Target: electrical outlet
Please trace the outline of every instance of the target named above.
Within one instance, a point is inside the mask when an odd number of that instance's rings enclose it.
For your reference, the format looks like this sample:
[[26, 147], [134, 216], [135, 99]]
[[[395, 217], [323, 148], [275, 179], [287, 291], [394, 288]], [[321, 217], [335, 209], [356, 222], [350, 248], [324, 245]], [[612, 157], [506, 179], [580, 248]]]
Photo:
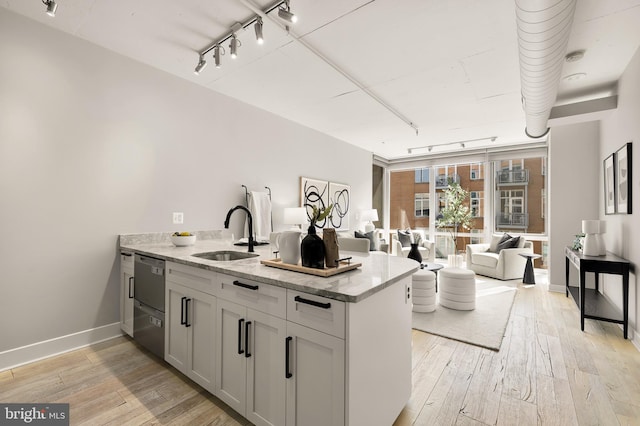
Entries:
[[184, 220], [184, 217], [183, 212], [173, 212], [173, 224], [183, 224]]

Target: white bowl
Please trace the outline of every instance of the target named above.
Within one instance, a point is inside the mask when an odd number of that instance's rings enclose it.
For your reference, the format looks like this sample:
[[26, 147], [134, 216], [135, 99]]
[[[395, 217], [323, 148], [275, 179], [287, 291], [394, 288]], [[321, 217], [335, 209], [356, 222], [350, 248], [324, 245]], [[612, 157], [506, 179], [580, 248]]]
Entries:
[[184, 246], [190, 246], [194, 244], [196, 240], [196, 236], [195, 235], [187, 236], [179, 236], [171, 235], [171, 240], [174, 245], [179, 247]]

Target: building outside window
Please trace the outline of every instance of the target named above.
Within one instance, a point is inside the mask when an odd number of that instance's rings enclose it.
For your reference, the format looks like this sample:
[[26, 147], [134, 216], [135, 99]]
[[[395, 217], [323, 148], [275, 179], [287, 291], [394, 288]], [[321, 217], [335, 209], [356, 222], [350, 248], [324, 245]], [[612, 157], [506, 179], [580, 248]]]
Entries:
[[418, 168], [420, 169], [415, 169], [415, 183], [429, 183], [429, 169], [427, 168]]
[[429, 205], [429, 193], [415, 193], [415, 217], [429, 217], [430, 206]]
[[[465, 251], [466, 244], [486, 241], [492, 233], [506, 232], [516, 235], [523, 235], [534, 244], [534, 252], [546, 256], [546, 225], [545, 220], [546, 198], [546, 156], [492, 160], [486, 163], [478, 161], [459, 164], [431, 164], [427, 167], [420, 167], [407, 170], [391, 170], [389, 202], [391, 231], [408, 228], [428, 230], [428, 238], [436, 242], [437, 257], [443, 258], [456, 251]], [[474, 218], [472, 230], [459, 233], [458, 247], [453, 247], [452, 240], [446, 229], [435, 228], [435, 220], [444, 204], [443, 193], [451, 182], [456, 182], [469, 192], [468, 206]], [[536, 262], [536, 267], [544, 267], [548, 262], [544, 258]], [[490, 187], [492, 192], [486, 192]]]

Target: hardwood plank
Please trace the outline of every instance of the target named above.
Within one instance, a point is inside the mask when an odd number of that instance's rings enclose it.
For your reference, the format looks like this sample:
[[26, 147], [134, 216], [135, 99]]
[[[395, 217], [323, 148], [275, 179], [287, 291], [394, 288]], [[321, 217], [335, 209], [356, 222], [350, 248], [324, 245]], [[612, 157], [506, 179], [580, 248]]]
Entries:
[[569, 381], [573, 398], [575, 408], [578, 419], [579, 425], [617, 425], [616, 416], [609, 399], [606, 389], [597, 375], [590, 374], [579, 370], [573, 370], [569, 377]]

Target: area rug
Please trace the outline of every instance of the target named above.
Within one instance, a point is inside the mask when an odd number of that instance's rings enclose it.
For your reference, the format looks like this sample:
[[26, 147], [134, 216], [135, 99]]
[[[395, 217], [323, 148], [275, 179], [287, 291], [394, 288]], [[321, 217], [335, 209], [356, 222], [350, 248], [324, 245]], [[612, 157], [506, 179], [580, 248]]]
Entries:
[[445, 308], [437, 303], [435, 311], [430, 313], [413, 313], [413, 328], [443, 337], [494, 350], [499, 351], [510, 315], [517, 288], [508, 286], [508, 282], [496, 281], [476, 276], [476, 309], [469, 311], [461, 311]]

